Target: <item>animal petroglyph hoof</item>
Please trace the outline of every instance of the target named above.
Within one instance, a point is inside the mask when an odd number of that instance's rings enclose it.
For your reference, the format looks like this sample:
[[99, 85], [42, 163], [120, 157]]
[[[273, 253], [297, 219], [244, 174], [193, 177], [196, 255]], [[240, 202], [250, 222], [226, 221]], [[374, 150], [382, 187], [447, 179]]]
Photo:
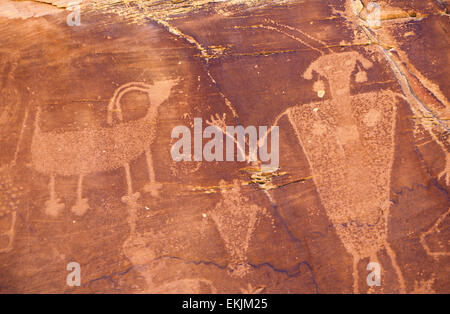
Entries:
[[60, 199], [51, 199], [45, 202], [45, 213], [50, 216], [55, 217], [57, 217], [61, 211], [65, 208], [65, 204], [60, 202]]
[[153, 182], [150, 182], [146, 184], [143, 189], [144, 192], [149, 193], [154, 197], [158, 197], [161, 189], [162, 188], [162, 184]]
[[137, 201], [140, 197], [140, 193], [138, 192], [135, 193], [131, 195], [126, 195], [121, 198], [122, 202], [130, 206], [137, 206]]
[[71, 210], [74, 214], [79, 216], [83, 216], [89, 208], [88, 199], [86, 198], [82, 198], [84, 199], [79, 199], [71, 209]]

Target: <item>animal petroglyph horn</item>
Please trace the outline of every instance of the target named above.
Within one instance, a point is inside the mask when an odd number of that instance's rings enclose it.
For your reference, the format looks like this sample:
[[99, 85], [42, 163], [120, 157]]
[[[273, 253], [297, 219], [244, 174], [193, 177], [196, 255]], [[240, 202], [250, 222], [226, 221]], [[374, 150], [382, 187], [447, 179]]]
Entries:
[[[82, 215], [89, 209], [88, 200], [82, 197], [82, 190], [83, 180], [86, 175], [99, 172], [108, 171], [123, 167], [125, 171], [127, 187], [127, 194], [121, 199], [125, 202], [135, 204], [140, 195], [140, 192], [133, 192], [130, 170], [130, 162], [145, 153], [148, 169], [149, 182], [143, 189], [156, 197], [158, 188], [155, 178], [150, 147], [155, 139], [158, 108], [169, 96], [172, 88], [177, 82], [173, 80], [159, 81], [152, 85], [138, 82], [127, 83], [116, 90], [108, 105], [108, 111], [106, 119], [109, 126], [100, 128], [60, 133], [52, 132], [42, 132], [40, 125], [41, 110], [38, 106], [31, 150], [32, 154], [32, 165], [34, 169], [50, 177], [49, 187], [50, 198], [46, 203], [45, 213], [55, 217], [65, 206], [56, 196], [55, 189], [55, 179], [57, 175], [64, 176], [78, 176], [77, 197], [75, 205], [71, 208], [72, 212], [78, 215]], [[139, 119], [128, 121], [123, 121], [122, 110], [120, 102], [122, 97], [129, 92], [138, 92], [147, 94], [149, 107], [145, 116]], [[115, 112], [120, 120], [115, 124], [112, 117]]]

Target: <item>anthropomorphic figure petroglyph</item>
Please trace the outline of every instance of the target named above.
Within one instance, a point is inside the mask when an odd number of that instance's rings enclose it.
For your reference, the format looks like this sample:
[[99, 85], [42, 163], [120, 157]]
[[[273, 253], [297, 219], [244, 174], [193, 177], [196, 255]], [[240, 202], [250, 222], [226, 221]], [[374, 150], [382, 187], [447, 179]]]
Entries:
[[390, 203], [389, 199], [391, 170], [393, 162], [396, 115], [396, 94], [390, 91], [369, 92], [356, 95], [350, 95], [351, 74], [358, 65], [360, 71], [356, 76], [356, 81], [361, 82], [367, 79], [364, 69], [370, 68], [373, 64], [356, 52], [352, 51], [321, 56], [308, 67], [304, 74], [305, 79], [313, 79], [315, 74], [328, 80], [332, 99], [291, 107], [285, 112], [296, 133], [310, 165], [315, 184], [327, 213], [346, 249], [353, 257], [354, 292], [358, 292], [358, 264], [361, 259], [368, 257], [372, 261], [377, 261], [377, 252], [385, 248], [396, 272], [401, 291], [405, 292], [405, 282], [394, 252], [387, 241], [388, 225]]
[[[328, 79], [331, 92], [331, 100], [320, 103], [298, 106], [289, 109], [276, 118], [277, 122], [285, 113], [294, 127], [313, 172], [316, 185], [323, 203], [345, 246], [354, 258], [354, 290], [358, 292], [358, 260], [364, 257], [376, 258], [375, 253], [380, 249], [385, 248], [397, 274], [400, 290], [405, 293], [406, 288], [401, 269], [396, 261], [395, 252], [390, 248], [387, 238], [389, 211], [389, 183], [394, 151], [396, 108], [395, 94], [387, 91], [350, 96], [350, 75], [355, 68], [354, 59], [358, 57], [356, 52], [342, 53], [335, 53], [322, 42], [303, 32], [290, 26], [272, 22], [274, 26], [302, 33], [304, 38], [312, 40], [329, 50], [330, 54], [325, 56], [321, 49], [308, 45], [304, 40], [298, 39], [299, 42], [320, 53], [321, 57], [314, 62], [304, 74], [305, 78], [312, 79], [315, 72]], [[432, 126], [416, 119], [416, 127], [423, 127], [441, 148], [445, 156], [445, 165], [437, 179], [445, 178], [445, 185], [450, 185], [450, 159], [448, 139], [448, 123], [443, 119], [429, 109], [418, 99], [398, 65], [385, 48], [379, 45], [382, 55], [388, 63], [403, 92], [400, 97], [407, 101], [414, 115], [420, 117], [431, 117]], [[447, 255], [446, 251], [432, 252], [425, 242], [429, 232], [436, 232], [436, 226], [446, 217], [444, 213], [431, 229], [421, 236], [421, 241], [427, 253], [436, 258]], [[367, 74], [360, 68], [369, 66], [369, 62], [359, 59], [360, 72], [355, 75], [355, 83], [367, 81]], [[320, 98], [325, 96], [325, 84], [320, 80], [314, 84], [314, 88]], [[380, 42], [367, 28], [362, 26], [371, 42]], [[377, 212], [369, 208], [376, 208], [373, 202], [383, 204]], [[377, 222], [360, 223], [371, 217]], [[364, 211], [369, 211], [364, 218]], [[360, 192], [366, 193], [365, 198]], [[356, 157], [361, 154], [361, 159]]]
[[[64, 207], [55, 194], [55, 179], [56, 175], [67, 176], [78, 176], [77, 201], [71, 210], [78, 215], [83, 215], [89, 207], [87, 199], [82, 197], [82, 186], [84, 176], [92, 173], [111, 170], [123, 167], [125, 171], [128, 190], [122, 201], [129, 203], [135, 203], [140, 196], [139, 192], [133, 192], [129, 163], [145, 152], [148, 165], [150, 183], [143, 189], [156, 195], [157, 190], [155, 184], [155, 180], [150, 148], [155, 138], [158, 107], [169, 97], [171, 89], [176, 82], [171, 80], [156, 82], [153, 86], [145, 83], [128, 83], [117, 89], [109, 103], [107, 121], [110, 126], [97, 129], [90, 129], [60, 133], [52, 132], [43, 132], [40, 127], [41, 110], [38, 108], [31, 150], [32, 154], [32, 167], [42, 173], [47, 174], [50, 178], [49, 188], [50, 192], [50, 198], [46, 203], [45, 212], [55, 217]], [[133, 121], [123, 122], [122, 112], [120, 103], [121, 97], [130, 92], [142, 92], [148, 95], [149, 106], [145, 117]], [[113, 113], [118, 115], [119, 123], [113, 124]]]
[[[255, 231], [258, 222], [262, 215], [268, 215], [264, 208], [259, 207], [255, 204], [251, 204], [247, 198], [241, 193], [241, 184], [236, 180], [230, 190], [224, 189], [222, 191], [223, 198], [209, 214], [209, 215], [214, 222], [224, 242], [226, 248], [230, 257], [230, 262], [228, 266], [231, 275], [241, 277], [248, 273], [249, 267], [247, 260], [247, 251], [249, 248], [251, 239]], [[219, 185], [225, 185], [224, 181]]]

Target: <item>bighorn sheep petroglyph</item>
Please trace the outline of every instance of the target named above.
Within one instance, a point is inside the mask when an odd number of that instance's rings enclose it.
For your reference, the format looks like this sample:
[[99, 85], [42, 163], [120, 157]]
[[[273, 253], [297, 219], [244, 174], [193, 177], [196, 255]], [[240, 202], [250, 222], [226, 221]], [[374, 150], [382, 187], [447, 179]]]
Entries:
[[[143, 189], [155, 193], [155, 180], [150, 147], [155, 138], [157, 117], [159, 106], [169, 97], [171, 89], [176, 82], [171, 80], [157, 82], [153, 85], [136, 82], [127, 83], [116, 90], [108, 105], [107, 122], [110, 126], [94, 129], [88, 129], [77, 131], [70, 131], [62, 133], [50, 132], [43, 132], [40, 127], [41, 111], [39, 107], [37, 112], [31, 150], [32, 154], [32, 165], [34, 169], [49, 176], [50, 180], [49, 184], [50, 198], [46, 203], [45, 213], [55, 217], [65, 206], [57, 197], [55, 191], [55, 179], [56, 175], [65, 176], [78, 176], [77, 200], [71, 211], [78, 215], [82, 215], [89, 209], [88, 200], [82, 197], [82, 190], [83, 178], [89, 174], [116, 169], [121, 167], [125, 169], [126, 178], [128, 190], [126, 195], [121, 199], [125, 202], [136, 201], [140, 196], [139, 192], [133, 192], [129, 163], [144, 152], [147, 160], [150, 183]], [[139, 92], [148, 94], [149, 106], [146, 115], [142, 118], [136, 120], [124, 122], [120, 102], [122, 97], [129, 92]], [[116, 112], [119, 122], [113, 125], [113, 116]]]

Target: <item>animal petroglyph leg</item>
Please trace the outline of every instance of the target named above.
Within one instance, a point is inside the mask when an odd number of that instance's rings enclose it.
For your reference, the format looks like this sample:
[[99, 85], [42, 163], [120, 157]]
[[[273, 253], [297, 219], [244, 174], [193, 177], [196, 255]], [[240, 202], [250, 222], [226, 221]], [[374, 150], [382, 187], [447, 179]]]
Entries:
[[127, 192], [128, 194], [122, 197], [122, 201], [125, 203], [130, 204], [135, 204], [139, 198], [140, 197], [140, 193], [139, 192], [133, 193], [131, 176], [130, 167], [128, 163], [124, 163], [124, 167], [126, 175], [127, 188]]
[[150, 193], [154, 197], [158, 197], [159, 195], [159, 191], [162, 186], [162, 184], [156, 182], [152, 156], [150, 148], [147, 147], [145, 150], [145, 155], [147, 163], [148, 174], [150, 182], [146, 184], [143, 188], [144, 192]]
[[80, 175], [78, 180], [77, 193], [77, 199], [76, 203], [71, 209], [72, 212], [77, 215], [80, 216], [84, 215], [89, 208], [88, 199], [86, 198], [82, 198], [82, 193], [83, 175]]
[[140, 197], [140, 193], [139, 192], [133, 193], [131, 175], [130, 171], [130, 167], [128, 163], [126, 163], [122, 166], [124, 166], [126, 177], [128, 194], [122, 197], [122, 201], [126, 204], [127, 204], [130, 210], [129, 221], [130, 228], [131, 230], [131, 234], [133, 235], [135, 234], [136, 220], [137, 207], [138, 207], [137, 201]]
[[45, 213], [50, 216], [55, 217], [63, 210], [65, 206], [63, 202], [62, 204], [58, 198], [56, 198], [55, 185], [55, 175], [51, 175], [50, 178], [49, 186], [50, 198], [49, 200], [45, 202]]

